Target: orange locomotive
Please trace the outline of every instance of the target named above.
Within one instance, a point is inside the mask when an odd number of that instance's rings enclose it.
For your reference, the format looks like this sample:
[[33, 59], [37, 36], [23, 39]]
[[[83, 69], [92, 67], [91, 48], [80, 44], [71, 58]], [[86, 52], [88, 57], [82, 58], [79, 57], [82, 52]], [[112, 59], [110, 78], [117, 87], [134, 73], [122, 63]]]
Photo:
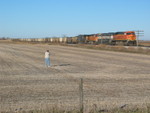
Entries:
[[78, 40], [78, 43], [91, 44], [96, 44], [98, 40], [98, 38], [97, 34], [93, 34], [89, 35], [81, 35], [77, 36]]
[[93, 35], [89, 35], [87, 39], [88, 43], [95, 44], [96, 44], [96, 43], [98, 40], [98, 35], [96, 34], [91, 34]]
[[127, 31], [125, 32], [116, 32], [113, 36], [113, 40], [112, 38], [111, 44], [115, 45], [121, 43], [123, 43], [125, 45], [136, 45], [136, 36], [134, 31]]

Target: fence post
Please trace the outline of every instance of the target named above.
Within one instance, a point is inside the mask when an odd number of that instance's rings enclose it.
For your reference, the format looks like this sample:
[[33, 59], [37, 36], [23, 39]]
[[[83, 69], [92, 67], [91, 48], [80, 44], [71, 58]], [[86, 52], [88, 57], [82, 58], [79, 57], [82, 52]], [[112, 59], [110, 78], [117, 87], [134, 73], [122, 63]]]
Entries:
[[83, 103], [83, 78], [80, 78], [79, 87], [79, 94], [80, 98], [79, 96], [80, 100], [80, 104], [79, 102], [80, 106], [80, 112], [83, 113], [84, 108]]

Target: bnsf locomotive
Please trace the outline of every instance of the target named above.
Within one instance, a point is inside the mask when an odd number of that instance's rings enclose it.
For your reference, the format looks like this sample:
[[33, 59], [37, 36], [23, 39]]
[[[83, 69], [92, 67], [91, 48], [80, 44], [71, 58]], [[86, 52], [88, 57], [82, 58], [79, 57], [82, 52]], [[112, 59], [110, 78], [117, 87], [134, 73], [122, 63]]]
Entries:
[[128, 45], [136, 45], [136, 36], [134, 31], [128, 31], [124, 32], [106, 33], [97, 34], [87, 35], [79, 35], [78, 38], [78, 42], [81, 43], [87, 43], [102, 44], [108, 44], [115, 45], [119, 44]]
[[112, 42], [111, 43], [115, 45], [119, 43], [123, 43], [125, 45], [136, 45], [136, 36], [134, 31], [129, 31], [125, 32], [116, 32], [113, 36]]

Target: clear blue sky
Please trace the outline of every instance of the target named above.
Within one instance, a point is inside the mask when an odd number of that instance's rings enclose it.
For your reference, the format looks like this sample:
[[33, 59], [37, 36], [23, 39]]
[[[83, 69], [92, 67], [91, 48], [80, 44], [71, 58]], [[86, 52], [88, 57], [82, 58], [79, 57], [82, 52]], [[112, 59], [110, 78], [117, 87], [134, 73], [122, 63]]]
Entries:
[[73, 36], [81, 34], [91, 34], [95, 33], [114, 32], [118, 31], [139, 30], [144, 30], [144, 37], [141, 37], [141, 39], [150, 40], [150, 0], [0, 0], [0, 37], [24, 38], [39, 38], [44, 37], [61, 36], [65, 35], [69, 36]]

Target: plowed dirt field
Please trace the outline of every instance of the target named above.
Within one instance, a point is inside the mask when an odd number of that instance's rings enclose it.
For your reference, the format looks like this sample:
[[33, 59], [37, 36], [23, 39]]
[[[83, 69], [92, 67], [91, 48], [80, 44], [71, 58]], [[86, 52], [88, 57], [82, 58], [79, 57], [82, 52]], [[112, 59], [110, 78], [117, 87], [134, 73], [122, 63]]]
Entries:
[[[84, 102], [84, 106], [88, 108], [94, 104], [101, 108], [106, 107], [119, 107], [123, 105], [137, 105], [141, 106], [150, 103], [150, 56], [148, 55], [137, 54], [107, 51], [87, 49], [81, 48], [62, 46], [58, 45], [26, 44], [15, 44], [7, 43], [9, 44], [0, 43], [0, 106], [2, 111], [10, 110], [27, 109], [43, 108], [47, 106], [53, 105], [57, 105], [59, 107], [74, 108], [78, 107], [79, 103], [79, 78], [83, 78]], [[44, 52], [49, 48], [51, 56], [51, 67], [47, 68], [44, 63]]]

